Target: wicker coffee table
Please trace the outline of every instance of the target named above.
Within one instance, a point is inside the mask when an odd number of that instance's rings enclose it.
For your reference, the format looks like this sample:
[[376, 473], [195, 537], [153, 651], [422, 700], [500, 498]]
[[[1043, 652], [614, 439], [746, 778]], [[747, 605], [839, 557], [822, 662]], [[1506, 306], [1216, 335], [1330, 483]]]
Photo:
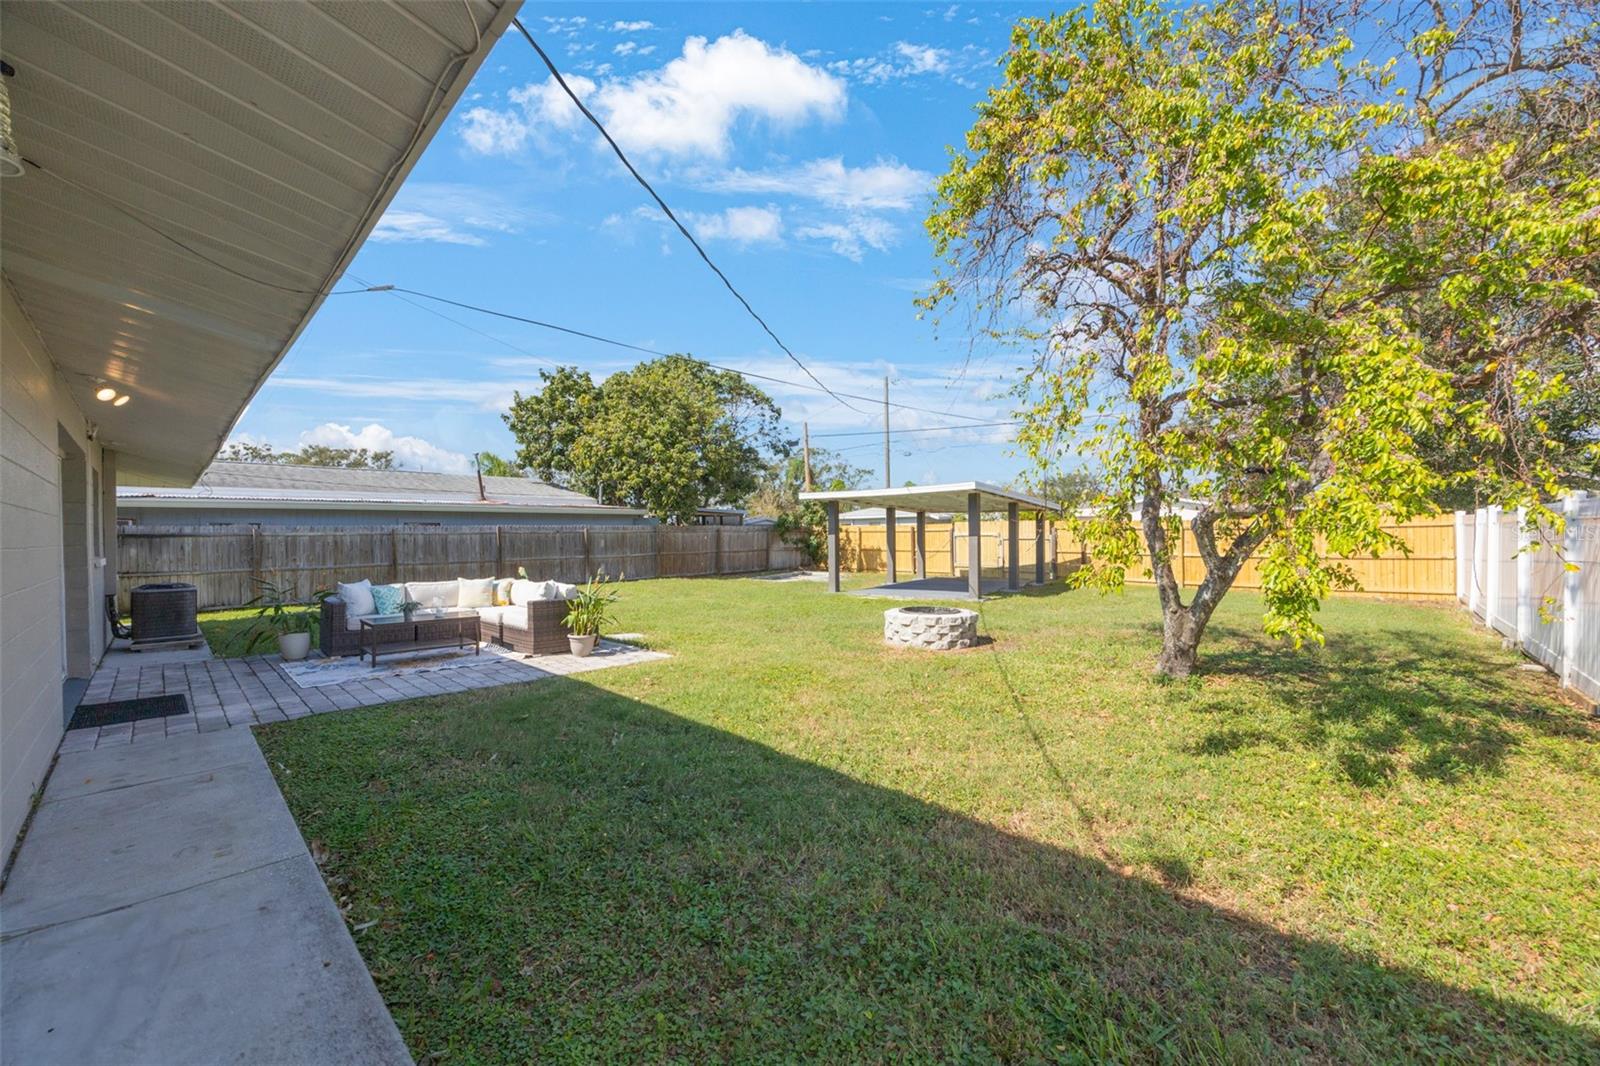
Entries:
[[464, 649], [470, 641], [476, 654], [481, 654], [480, 639], [480, 619], [476, 611], [461, 609], [416, 611], [409, 619], [400, 614], [363, 617], [360, 622], [360, 646], [363, 656], [370, 655], [371, 665], [376, 666], [380, 654], [390, 654], [455, 646]]

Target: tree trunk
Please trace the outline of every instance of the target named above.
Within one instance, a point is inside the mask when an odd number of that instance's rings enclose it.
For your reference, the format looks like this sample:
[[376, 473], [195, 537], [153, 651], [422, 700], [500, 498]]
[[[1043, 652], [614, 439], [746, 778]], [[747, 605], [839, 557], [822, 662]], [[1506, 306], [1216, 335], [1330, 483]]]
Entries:
[[[1165, 567], [1165, 582], [1161, 568], [1156, 569], [1163, 611], [1163, 647], [1157, 661], [1157, 672], [1163, 676], [1181, 678], [1190, 676], [1197, 667], [1199, 644], [1215, 608], [1230, 589], [1245, 561], [1264, 538], [1265, 526], [1255, 524], [1235, 538], [1226, 552], [1219, 552], [1216, 543], [1216, 515], [1208, 510], [1190, 520], [1199, 552], [1206, 567], [1206, 575], [1187, 605], [1183, 604], [1169, 565]], [[1147, 537], [1158, 524], [1146, 521]], [[1159, 542], [1164, 552], [1166, 539], [1162, 536]]]
[[1191, 675], [1197, 665], [1199, 643], [1208, 619], [1197, 616], [1192, 606], [1172, 605], [1165, 610], [1163, 621], [1163, 644], [1156, 666], [1158, 675], [1174, 678], [1185, 678]]

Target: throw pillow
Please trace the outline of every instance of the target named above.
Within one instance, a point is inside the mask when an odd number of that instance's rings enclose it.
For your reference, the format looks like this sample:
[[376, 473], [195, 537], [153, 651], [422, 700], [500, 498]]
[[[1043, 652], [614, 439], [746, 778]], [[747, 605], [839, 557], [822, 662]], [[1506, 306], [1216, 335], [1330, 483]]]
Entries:
[[494, 588], [494, 606], [511, 605], [511, 588], [515, 579], [497, 579]]
[[571, 599], [578, 589], [575, 585], [552, 581], [546, 581], [540, 598], [548, 600], [562, 600]]
[[544, 583], [518, 579], [513, 582], [510, 591], [510, 601], [512, 605], [521, 606], [541, 598]]
[[345, 603], [347, 617], [358, 617], [375, 613], [373, 590], [370, 580], [365, 579], [354, 583], [337, 583], [337, 596]]
[[405, 599], [405, 590], [403, 585], [397, 584], [372, 586], [372, 596], [374, 604], [374, 613], [386, 615], [400, 613], [400, 606]]
[[457, 605], [462, 608], [475, 608], [493, 606], [495, 579], [473, 579], [457, 578], [458, 590]]

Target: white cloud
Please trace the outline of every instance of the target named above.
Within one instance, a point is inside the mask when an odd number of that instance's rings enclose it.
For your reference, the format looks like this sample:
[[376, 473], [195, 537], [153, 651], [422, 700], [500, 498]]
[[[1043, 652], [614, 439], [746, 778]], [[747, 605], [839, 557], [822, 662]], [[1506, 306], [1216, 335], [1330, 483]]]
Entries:
[[479, 246], [486, 244], [485, 233], [514, 233], [535, 216], [495, 190], [463, 184], [423, 182], [405, 185], [372, 232], [372, 239], [381, 242], [432, 242]]
[[779, 243], [782, 237], [783, 224], [780, 212], [774, 207], [741, 206], [728, 208], [720, 213], [706, 214], [690, 213], [688, 217], [690, 225], [702, 240], [728, 240], [742, 245]]
[[522, 149], [531, 131], [529, 123], [513, 112], [498, 111], [487, 107], [476, 107], [465, 112], [462, 117], [461, 136], [469, 148], [481, 154], [512, 154]]
[[542, 20], [547, 26], [550, 32], [557, 35], [573, 36], [582, 31], [588, 25], [588, 19], [583, 16], [543, 16]]
[[[612, 134], [626, 149], [670, 155], [722, 158], [728, 150], [731, 131], [740, 122], [751, 118], [789, 126], [813, 119], [834, 120], [843, 115], [847, 95], [844, 81], [779, 47], [775, 48], [741, 30], [709, 42], [705, 37], [689, 37], [681, 55], [660, 68], [605, 82], [598, 87], [587, 79], [571, 79], [574, 88], [600, 115]], [[523, 149], [533, 129], [541, 125], [570, 126], [570, 104], [551, 103], [559, 88], [549, 81], [522, 87], [508, 95], [518, 109], [473, 108], [462, 116], [462, 137], [470, 149], [485, 154], [509, 154]]]
[[837, 207], [852, 209], [907, 209], [918, 205], [931, 187], [934, 176], [893, 160], [879, 160], [872, 165], [852, 168], [845, 165], [839, 156], [814, 160], [790, 169], [759, 171], [731, 170], [707, 182], [707, 187], [716, 191], [748, 193], [774, 193], [805, 197]]
[[448, 222], [422, 212], [399, 210], [391, 207], [380, 220], [371, 234], [371, 239], [381, 242], [428, 242], [480, 246], [487, 243], [482, 237], [453, 227]]
[[654, 28], [653, 22], [647, 20], [623, 21], [613, 21], [610, 29], [614, 32], [625, 33], [649, 30]]
[[709, 43], [702, 36], [686, 39], [682, 55], [657, 71], [646, 72], [631, 80], [609, 83], [600, 90], [599, 101], [607, 113], [608, 127], [623, 145], [670, 154], [722, 156], [727, 152], [729, 132], [745, 116], [792, 124], [814, 117], [832, 119], [842, 115], [846, 97], [844, 83], [785, 50], [772, 48], [759, 39], [738, 31]]
[[312, 444], [338, 448], [363, 448], [372, 451], [393, 451], [396, 465], [408, 469], [458, 473], [470, 472], [472, 468], [470, 457], [464, 454], [447, 450], [416, 436], [398, 435], [386, 427], [373, 422], [354, 432], [351, 426], [328, 422], [300, 434], [299, 446]]
[[[525, 116], [536, 124], [568, 129], [575, 127], [582, 121], [582, 114], [568, 95], [553, 78], [542, 83], [530, 84], [510, 90], [507, 97], [523, 107]], [[594, 94], [597, 82], [580, 74], [566, 78], [568, 85], [579, 98], [588, 101]]]
[[895, 227], [886, 220], [875, 216], [855, 216], [843, 221], [823, 222], [799, 228], [795, 232], [799, 238], [826, 241], [835, 252], [854, 261], [860, 262], [867, 247], [880, 251], [886, 251], [896, 236]]
[[613, 51], [616, 55], [625, 57], [630, 55], [647, 56], [657, 50], [655, 45], [640, 46], [635, 41], [625, 41], [614, 46]]
[[929, 73], [943, 73], [949, 69], [949, 51], [925, 45], [917, 45], [898, 40], [893, 46], [896, 53], [906, 61], [908, 72], [912, 74]]
[[836, 60], [828, 64], [828, 69], [838, 74], [854, 78], [866, 84], [882, 84], [890, 81], [925, 75], [943, 75], [952, 71], [952, 53], [946, 49], [903, 41], [896, 41], [887, 52], [872, 56]]

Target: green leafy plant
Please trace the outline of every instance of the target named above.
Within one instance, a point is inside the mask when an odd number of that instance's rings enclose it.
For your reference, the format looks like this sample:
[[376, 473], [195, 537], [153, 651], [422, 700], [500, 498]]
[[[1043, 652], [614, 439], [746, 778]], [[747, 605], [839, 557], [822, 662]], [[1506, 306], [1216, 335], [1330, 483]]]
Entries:
[[317, 638], [320, 621], [318, 607], [333, 593], [329, 589], [319, 588], [312, 596], [309, 604], [295, 600], [293, 588], [258, 580], [258, 594], [243, 606], [256, 609], [255, 619], [233, 639], [241, 653], [248, 653], [262, 646], [270, 646], [280, 636], [302, 632], [310, 633], [314, 644]]
[[603, 572], [598, 572], [568, 600], [568, 608], [564, 621], [571, 633], [576, 636], [599, 635], [602, 628], [614, 623], [610, 608], [617, 602], [618, 596]]
[[424, 605], [417, 601], [408, 598], [398, 605], [400, 611], [403, 615], [408, 617], [416, 611], [422, 608]]

